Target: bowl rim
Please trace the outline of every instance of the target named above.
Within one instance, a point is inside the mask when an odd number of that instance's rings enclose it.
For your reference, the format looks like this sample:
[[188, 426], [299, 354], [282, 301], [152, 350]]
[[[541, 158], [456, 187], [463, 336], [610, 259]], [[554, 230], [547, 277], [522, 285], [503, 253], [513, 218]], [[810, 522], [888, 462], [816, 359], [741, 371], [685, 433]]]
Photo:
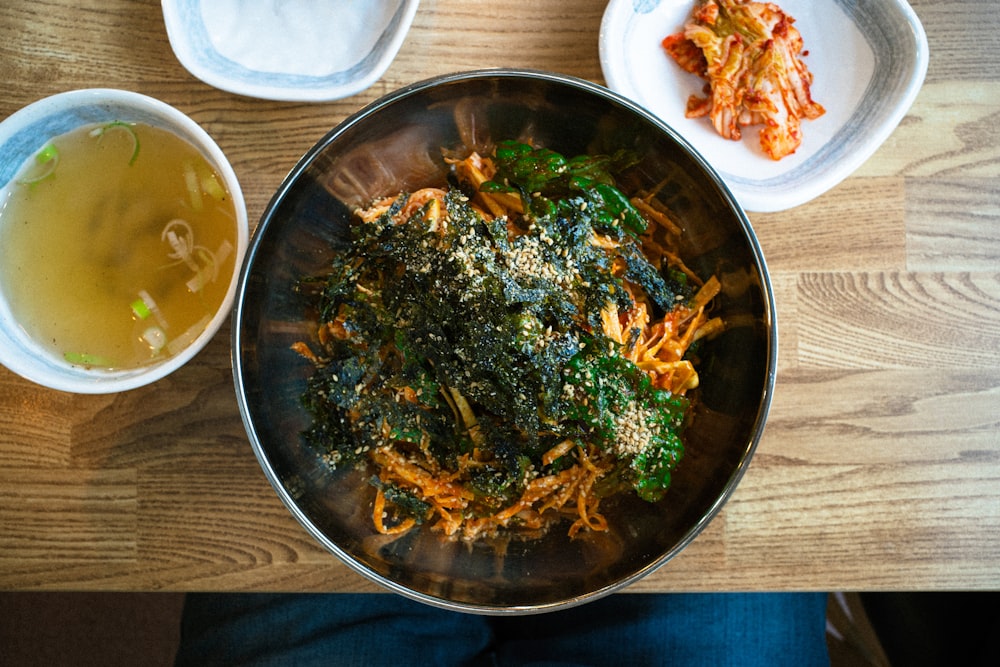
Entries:
[[[250, 233], [247, 208], [241, 186], [232, 165], [212, 136], [206, 130], [183, 111], [159, 99], [134, 91], [112, 88], [85, 88], [65, 91], [41, 98], [19, 109], [0, 122], [0, 144], [44, 119], [77, 109], [105, 106], [132, 110], [145, 117], [153, 116], [169, 123], [168, 129], [190, 143], [209, 160], [218, 171], [231, 195], [235, 212], [237, 232], [234, 267], [223, 301], [201, 333], [183, 350], [161, 362], [133, 369], [105, 371], [59, 364], [50, 354], [41, 355], [52, 363], [34, 359], [21, 345], [37, 346], [25, 337], [13, 345], [0, 345], [0, 363], [22, 377], [42, 386], [66, 392], [84, 394], [109, 394], [139, 388], [161, 379], [182, 367], [204, 348], [229, 318]], [[18, 330], [5, 300], [0, 298], [0, 316], [7, 327]], [[0, 194], [6, 191], [9, 180], [0, 185]], [[62, 132], [46, 132], [49, 140]], [[75, 127], [85, 125], [88, 121], [77, 121]], [[1, 332], [4, 341], [8, 340], [7, 332]], [[21, 164], [15, 165], [14, 178]], [[45, 144], [43, 140], [34, 150]]]
[[[762, 249], [745, 211], [711, 165], [682, 137], [662, 121], [627, 98], [605, 87], [577, 77], [540, 70], [511, 68], [487, 68], [438, 75], [402, 87], [375, 100], [337, 124], [316, 142], [291, 169], [263, 211], [245, 256], [232, 315], [231, 336], [232, 369], [239, 411], [252, 448], [265, 475], [284, 505], [309, 534], [356, 573], [388, 590], [429, 605], [447, 610], [486, 615], [527, 615], [574, 607], [623, 589], [659, 569], [691, 543], [715, 517], [732, 495], [746, 471], [764, 431], [773, 396], [776, 378], [778, 337], [773, 290]], [[275, 213], [298, 179], [328, 145], [359, 122], [400, 100], [437, 86], [465, 81], [498, 78], [540, 80], [589, 92], [623, 107], [666, 134], [683, 147], [717, 184], [721, 194], [736, 215], [753, 258], [763, 294], [762, 319], [767, 329], [767, 353], [762, 390], [752, 427], [748, 430], [747, 443], [722, 491], [697, 522], [671, 548], [631, 574], [602, 587], [570, 598], [535, 604], [496, 606], [450, 600], [412, 589], [370, 569], [327, 537], [296, 503], [272, 465], [256, 428], [243, 382], [243, 337], [240, 325], [247, 307], [246, 298], [249, 281], [261, 244]]]

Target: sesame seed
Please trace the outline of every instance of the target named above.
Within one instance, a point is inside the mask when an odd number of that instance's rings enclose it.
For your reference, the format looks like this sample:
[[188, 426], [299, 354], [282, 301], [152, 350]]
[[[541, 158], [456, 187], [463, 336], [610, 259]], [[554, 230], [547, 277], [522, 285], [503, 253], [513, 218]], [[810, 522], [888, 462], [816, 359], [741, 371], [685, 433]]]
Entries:
[[649, 446], [655, 434], [650, 425], [653, 411], [640, 405], [637, 401], [631, 399], [620, 411], [616, 416], [614, 424], [616, 435], [614, 447], [621, 455], [636, 455]]

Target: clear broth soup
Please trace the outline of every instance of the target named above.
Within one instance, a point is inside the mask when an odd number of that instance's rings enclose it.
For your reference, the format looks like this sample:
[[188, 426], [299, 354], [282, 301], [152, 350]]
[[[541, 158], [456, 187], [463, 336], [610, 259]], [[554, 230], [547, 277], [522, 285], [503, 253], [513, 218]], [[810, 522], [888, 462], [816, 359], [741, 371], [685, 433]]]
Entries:
[[159, 362], [179, 352], [205, 329], [226, 296], [234, 267], [237, 236], [235, 205], [220, 176], [194, 146], [168, 131], [142, 123], [114, 123], [79, 128], [52, 140], [35, 155], [6, 189], [0, 200], [0, 263], [6, 300], [14, 317], [32, 340], [66, 361], [89, 368], [132, 369]]

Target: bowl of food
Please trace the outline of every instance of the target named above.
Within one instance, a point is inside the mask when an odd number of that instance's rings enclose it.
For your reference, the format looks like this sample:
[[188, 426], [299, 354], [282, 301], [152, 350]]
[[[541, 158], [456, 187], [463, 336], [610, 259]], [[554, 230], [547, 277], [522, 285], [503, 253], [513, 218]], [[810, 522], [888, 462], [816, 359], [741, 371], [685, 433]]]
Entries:
[[0, 363], [31, 381], [51, 388], [76, 393], [112, 393], [146, 385], [178, 369], [200, 351], [228, 319], [249, 234], [245, 204], [235, 173], [215, 141], [186, 114], [160, 101], [134, 92], [109, 89], [87, 89], [60, 93], [28, 105], [0, 122], [0, 145], [4, 156], [0, 177]]
[[620, 589], [666, 563], [697, 536], [726, 502], [743, 474], [762, 433], [775, 379], [776, 339], [772, 292], [763, 257], [747, 218], [718, 176], [674, 131], [625, 98], [592, 83], [551, 73], [502, 69], [451, 74], [411, 85], [374, 102], [329, 131], [296, 165], [269, 204], [248, 249], [234, 310], [233, 363], [240, 409], [254, 452], [277, 494], [306, 531], [354, 570], [393, 591], [442, 608], [489, 614], [535, 613], [575, 605]]
[[[635, 2], [631, 0], [610, 0], [602, 21], [599, 44], [602, 71], [609, 88], [634, 100], [680, 132], [714, 166], [747, 211], [778, 212], [807, 203], [841, 183], [875, 153], [905, 117], [921, 89], [929, 63], [928, 41], [918, 16], [905, 0], [782, 0], [777, 3], [751, 3], [741, 0]], [[730, 51], [729, 46], [738, 35], [742, 47]], [[731, 60], [722, 68], [719, 63], [723, 54]]]
[[[402, 45], [417, 12], [419, 0], [396, 0], [377, 2], [366, 0], [341, 0], [331, 3], [300, 1], [276, 3], [245, 3], [238, 0], [161, 0], [165, 28], [172, 48], [180, 63], [191, 73], [209, 85], [233, 93], [270, 100], [317, 102], [335, 100], [359, 93], [378, 81], [391, 64]], [[331, 38], [332, 25], [337, 33]]]

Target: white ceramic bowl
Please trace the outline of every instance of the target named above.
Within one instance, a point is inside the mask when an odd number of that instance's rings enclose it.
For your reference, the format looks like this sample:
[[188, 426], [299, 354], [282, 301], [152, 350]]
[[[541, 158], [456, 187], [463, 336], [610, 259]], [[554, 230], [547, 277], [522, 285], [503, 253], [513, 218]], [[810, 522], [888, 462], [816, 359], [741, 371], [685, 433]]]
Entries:
[[774, 162], [759, 148], [756, 130], [747, 129], [741, 142], [727, 140], [716, 134], [706, 118], [686, 119], [685, 108], [689, 95], [702, 92], [703, 80], [682, 70], [661, 47], [663, 38], [682, 29], [692, 10], [692, 0], [611, 0], [605, 12], [600, 33], [600, 59], [608, 87], [640, 104], [681, 134], [711, 163], [746, 210], [766, 213], [796, 207], [831, 189], [863, 164], [893, 132], [916, 98], [925, 77], [929, 59], [927, 39], [917, 15], [905, 0], [783, 0], [778, 4], [794, 19], [808, 53], [803, 59], [815, 77], [811, 89], [813, 98], [827, 109], [819, 119], [802, 121], [802, 146], [793, 154]]
[[219, 89], [247, 96], [273, 100], [318, 102], [344, 98], [366, 89], [379, 79], [394, 59], [414, 19], [420, 0], [343, 0], [327, 3], [310, 0], [284, 0], [280, 3], [243, 3], [239, 0], [162, 0], [162, 11], [170, 44], [181, 64], [197, 78]]
[[137, 93], [111, 89], [85, 89], [61, 93], [35, 102], [14, 113], [0, 123], [0, 207], [6, 199], [8, 187], [24, 165], [51, 139], [82, 126], [118, 121], [143, 123], [171, 131], [197, 148], [219, 174], [232, 197], [236, 215], [237, 231], [234, 268], [222, 303], [203, 332], [185, 348], [157, 364], [126, 370], [104, 370], [73, 365], [32, 341], [14, 318], [0, 284], [0, 362], [10, 370], [40, 385], [68, 392], [89, 394], [112, 393], [131, 389], [151, 383], [178, 369], [198, 353], [214, 336], [230, 314], [241, 264], [249, 240], [249, 229], [245, 202], [236, 175], [222, 151], [206, 131], [182, 112], [159, 100]]

